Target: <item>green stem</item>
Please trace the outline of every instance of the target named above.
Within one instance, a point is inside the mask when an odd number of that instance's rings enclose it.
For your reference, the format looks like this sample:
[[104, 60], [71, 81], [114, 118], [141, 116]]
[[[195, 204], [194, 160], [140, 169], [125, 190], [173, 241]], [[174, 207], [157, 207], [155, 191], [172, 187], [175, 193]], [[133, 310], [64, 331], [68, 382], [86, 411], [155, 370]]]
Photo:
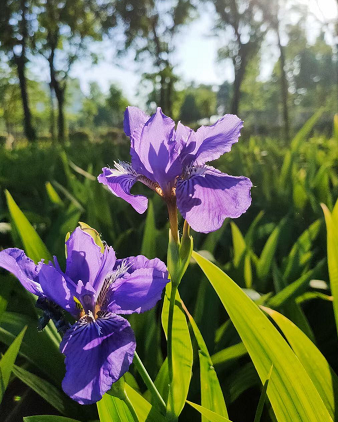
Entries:
[[134, 358], [133, 362], [144, 382], [146, 386], [151, 393], [152, 397], [156, 403], [155, 405], [159, 410], [161, 413], [165, 414], [166, 410], [166, 405], [164, 401], [147, 371], [136, 351], [135, 350]]

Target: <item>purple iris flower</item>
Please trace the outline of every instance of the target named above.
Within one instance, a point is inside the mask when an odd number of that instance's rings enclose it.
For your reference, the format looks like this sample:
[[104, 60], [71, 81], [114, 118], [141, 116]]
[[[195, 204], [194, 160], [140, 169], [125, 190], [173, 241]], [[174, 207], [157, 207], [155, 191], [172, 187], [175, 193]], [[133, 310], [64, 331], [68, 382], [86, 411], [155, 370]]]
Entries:
[[158, 193], [169, 204], [175, 204], [184, 218], [195, 231], [207, 233], [219, 229], [226, 217], [236, 218], [246, 211], [251, 203], [250, 191], [252, 184], [248, 178], [230, 176], [206, 164], [231, 150], [231, 146], [238, 141], [243, 123], [236, 115], [226, 115], [211, 126], [202, 126], [196, 132], [179, 122], [176, 129], [174, 120], [163, 114], [160, 107], [151, 117], [135, 107], [128, 107], [125, 113], [124, 122], [124, 131], [131, 140], [131, 164], [123, 162], [115, 163], [115, 169], [103, 168], [103, 172], [98, 178], [99, 182], [103, 183], [117, 196], [122, 198], [132, 205], [137, 212], [142, 213], [147, 209], [148, 199], [141, 195], [134, 195], [129, 192], [136, 181], [140, 181]]
[[143, 256], [130, 257], [125, 259], [116, 259], [115, 253], [112, 247], [105, 247], [103, 253], [90, 235], [77, 228], [66, 242], [67, 252], [66, 272], [62, 272], [55, 257], [53, 263], [45, 264], [41, 261], [37, 266], [21, 249], [12, 248], [0, 251], [0, 266], [13, 273], [28, 291], [38, 296], [38, 301], [45, 300], [57, 305], [70, 313], [77, 321], [65, 333], [59, 348], [65, 356], [66, 373], [62, 386], [66, 394], [81, 404], [90, 404], [98, 401], [128, 369], [133, 360], [136, 345], [133, 331], [128, 321], [119, 315], [144, 312], [152, 308], [161, 297], [163, 289], [169, 280], [165, 264], [158, 259], [149, 260]]

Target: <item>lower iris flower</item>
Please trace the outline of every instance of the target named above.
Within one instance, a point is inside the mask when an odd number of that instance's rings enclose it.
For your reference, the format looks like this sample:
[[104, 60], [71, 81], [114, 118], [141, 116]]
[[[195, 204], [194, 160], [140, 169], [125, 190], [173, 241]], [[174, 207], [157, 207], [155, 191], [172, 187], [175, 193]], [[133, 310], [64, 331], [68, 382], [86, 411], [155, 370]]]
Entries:
[[[42, 321], [44, 326], [50, 317], [55, 321], [64, 334], [60, 347], [61, 352], [65, 355], [66, 374], [62, 384], [63, 390], [73, 399], [82, 404], [90, 404], [98, 401], [128, 369], [133, 360], [136, 345], [133, 331], [128, 321], [119, 315], [144, 312], [152, 308], [161, 297], [163, 289], [169, 280], [165, 264], [158, 259], [149, 260], [143, 256], [130, 257], [125, 259], [116, 259], [115, 253], [112, 247], [104, 247], [103, 252], [89, 234], [77, 228], [66, 242], [67, 254], [66, 271], [62, 272], [55, 256], [53, 264], [40, 262], [37, 266], [21, 249], [12, 248], [0, 251], [0, 266], [13, 273], [28, 291], [38, 296], [38, 307], [45, 310], [47, 320]], [[77, 320], [72, 326], [63, 319], [60, 308], [66, 310]]]
[[251, 203], [250, 191], [252, 184], [248, 178], [231, 176], [205, 164], [218, 158], [225, 153], [230, 151], [232, 145], [238, 141], [243, 123], [236, 115], [226, 115], [211, 126], [202, 126], [196, 132], [179, 122], [176, 128], [173, 120], [163, 114], [160, 108], [150, 117], [136, 107], [128, 107], [125, 113], [124, 128], [126, 134], [131, 140], [131, 164], [123, 162], [115, 163], [115, 169], [103, 168], [102, 174], [98, 178], [99, 182], [105, 184], [116, 196], [120, 197], [132, 205], [137, 212], [142, 213], [147, 209], [148, 199], [141, 195], [133, 195], [130, 191], [133, 185], [138, 181], [149, 187], [159, 194], [167, 203], [170, 215], [177, 207], [184, 218], [195, 231], [207, 233], [219, 229], [226, 217], [237, 218], [247, 210]]

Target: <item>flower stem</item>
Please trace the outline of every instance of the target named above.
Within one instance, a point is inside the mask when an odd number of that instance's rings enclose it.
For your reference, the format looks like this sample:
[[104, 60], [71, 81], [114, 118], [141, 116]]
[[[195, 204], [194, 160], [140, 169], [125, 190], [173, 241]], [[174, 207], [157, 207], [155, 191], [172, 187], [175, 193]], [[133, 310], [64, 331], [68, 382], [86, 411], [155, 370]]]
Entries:
[[134, 358], [133, 362], [144, 382], [146, 386], [151, 393], [152, 397], [156, 403], [155, 407], [156, 406], [162, 414], [165, 414], [166, 410], [166, 405], [164, 401], [147, 371], [136, 351], [135, 350]]
[[171, 200], [167, 202], [167, 205], [169, 217], [170, 228], [173, 239], [177, 244], [179, 243], [178, 226], [178, 218], [177, 213], [176, 200]]

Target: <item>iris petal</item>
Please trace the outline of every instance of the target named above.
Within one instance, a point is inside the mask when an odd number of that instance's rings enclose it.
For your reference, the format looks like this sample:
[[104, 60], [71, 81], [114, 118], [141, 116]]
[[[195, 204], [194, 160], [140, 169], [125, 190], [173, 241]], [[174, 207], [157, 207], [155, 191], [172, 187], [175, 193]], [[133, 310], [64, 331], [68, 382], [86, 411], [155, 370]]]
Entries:
[[141, 125], [143, 125], [151, 118], [148, 115], [138, 108], [132, 106], [128, 106], [124, 114], [124, 129], [125, 133], [127, 136], [131, 136], [134, 130]]
[[0, 252], [0, 266], [15, 275], [26, 290], [38, 296], [42, 296], [43, 292], [41, 287], [37, 280], [40, 269], [42, 264], [37, 265], [29, 258], [25, 255], [24, 251], [16, 248], [9, 248]]
[[186, 165], [193, 164], [198, 165], [202, 165], [218, 158], [225, 153], [229, 152], [234, 143], [238, 142], [243, 123], [237, 116], [228, 114], [219, 119], [214, 125], [208, 126], [202, 126], [187, 139], [187, 143], [181, 154], [181, 160]]
[[74, 316], [78, 315], [78, 310], [75, 303], [74, 298], [76, 296], [76, 288], [75, 284], [53, 266], [51, 264], [47, 265], [43, 265], [40, 271], [39, 276], [39, 281], [46, 297], [66, 310]]
[[85, 284], [88, 282], [93, 283], [101, 267], [102, 256], [101, 249], [94, 241], [90, 235], [78, 227], [74, 231], [66, 243], [67, 251], [67, 257], [66, 274], [76, 283], [79, 279]]
[[128, 369], [132, 362], [136, 346], [135, 341], [134, 333], [127, 320], [118, 315], [108, 314], [107, 315], [94, 321], [86, 322], [82, 319], [72, 326], [65, 334], [60, 346], [61, 352], [65, 354], [66, 374], [62, 384], [63, 390], [73, 399], [77, 401], [81, 404], [90, 404], [99, 401], [102, 397], [111, 387], [112, 383], [116, 382]]
[[122, 172], [118, 173], [116, 170], [112, 170], [108, 168], [102, 168], [103, 173], [98, 176], [98, 181], [103, 184], [106, 185], [113, 194], [123, 199], [131, 205], [138, 213], [142, 214], [146, 211], [148, 204], [148, 200], [146, 197], [139, 195], [133, 195], [129, 192], [137, 180], [137, 175], [133, 172]]
[[205, 166], [197, 169], [190, 177], [184, 180], [180, 179], [178, 182], [176, 191], [178, 208], [183, 217], [195, 231], [206, 233], [216, 230], [220, 228], [225, 218], [229, 217], [233, 218], [237, 218], [247, 210], [251, 203], [251, 198], [250, 191], [252, 184], [248, 178], [230, 176], [210, 167]]
[[128, 258], [122, 262], [118, 259], [117, 264], [126, 265], [128, 269], [125, 273], [112, 284], [107, 294], [106, 303], [106, 310], [119, 314], [127, 314], [144, 312], [152, 308], [161, 298], [162, 292], [167, 283], [169, 282], [167, 269], [164, 263], [158, 259], [149, 260], [143, 256], [137, 256]]
[[159, 107], [156, 113], [144, 124], [135, 129], [131, 136], [131, 146], [132, 166], [138, 173], [143, 175], [154, 182], [159, 184], [163, 191], [167, 191], [174, 182], [176, 177], [181, 173], [182, 169], [181, 163], [178, 157], [175, 138], [175, 122], [170, 118], [164, 115]]

